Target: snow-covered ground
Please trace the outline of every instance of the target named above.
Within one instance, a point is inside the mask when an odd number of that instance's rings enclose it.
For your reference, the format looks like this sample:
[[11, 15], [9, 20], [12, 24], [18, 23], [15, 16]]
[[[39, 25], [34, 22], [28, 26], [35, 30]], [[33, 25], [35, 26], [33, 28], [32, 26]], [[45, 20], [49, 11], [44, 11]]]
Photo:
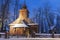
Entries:
[[60, 40], [60, 34], [55, 34], [55, 37], [54, 35], [55, 38], [51, 38], [51, 35], [49, 34], [38, 34], [41, 36], [37, 37], [37, 36], [34, 38], [30, 37], [28, 38], [24, 36], [18, 36], [20, 37], [14, 36], [8, 36], [10, 37], [6, 39], [6, 37], [5, 39], [3, 34], [0, 39], [1, 40]]
[[8, 39], [0, 38], [0, 40], [60, 40], [60, 38], [10, 38]]

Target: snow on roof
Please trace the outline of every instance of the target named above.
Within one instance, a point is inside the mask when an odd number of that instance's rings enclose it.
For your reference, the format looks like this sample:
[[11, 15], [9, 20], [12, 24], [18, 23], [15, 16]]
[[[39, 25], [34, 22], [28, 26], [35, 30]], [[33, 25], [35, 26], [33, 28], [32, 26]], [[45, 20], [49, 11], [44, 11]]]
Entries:
[[[15, 25], [26, 25], [24, 24], [8, 24], [12, 26]], [[30, 23], [27, 25], [39, 25], [36, 23]]]
[[29, 27], [27, 25], [23, 24], [13, 24], [15, 25], [11, 27]]
[[36, 23], [30, 23], [27, 25], [39, 25]]

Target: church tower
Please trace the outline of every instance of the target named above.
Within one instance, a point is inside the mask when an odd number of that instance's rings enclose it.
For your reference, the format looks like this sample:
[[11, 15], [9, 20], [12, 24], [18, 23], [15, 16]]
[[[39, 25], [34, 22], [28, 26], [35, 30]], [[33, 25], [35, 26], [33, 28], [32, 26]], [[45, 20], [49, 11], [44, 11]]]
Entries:
[[29, 14], [26, 4], [23, 4], [23, 8], [22, 6], [21, 10], [19, 10], [19, 18], [22, 20], [26, 20], [29, 16]]

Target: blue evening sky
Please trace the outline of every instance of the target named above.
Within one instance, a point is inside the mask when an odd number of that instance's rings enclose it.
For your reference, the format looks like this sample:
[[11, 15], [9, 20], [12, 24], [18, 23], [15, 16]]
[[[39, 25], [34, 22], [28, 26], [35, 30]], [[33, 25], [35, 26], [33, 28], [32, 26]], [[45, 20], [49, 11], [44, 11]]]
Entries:
[[[36, 9], [40, 7], [44, 7], [44, 5], [48, 2], [51, 7], [51, 11], [52, 9], [53, 11], [58, 9], [56, 8], [60, 8], [60, 0], [26, 0], [26, 4], [28, 8], [30, 13], [30, 17], [34, 16], [33, 10]], [[20, 0], [21, 4], [23, 1], [24, 0]]]
[[[48, 2], [51, 7], [52, 12], [53, 11], [57, 10], [57, 8], [60, 8], [60, 0], [26, 0], [26, 4], [28, 9], [30, 13], [29, 17], [30, 15], [30, 17], [34, 16], [33, 10], [36, 9], [40, 8], [39, 7], [43, 8], [46, 3]], [[19, 0], [19, 3], [23, 4], [24, 2], [24, 0]], [[13, 8], [12, 6], [12, 10], [10, 12], [14, 13], [13, 12], [13, 10], [12, 12]]]

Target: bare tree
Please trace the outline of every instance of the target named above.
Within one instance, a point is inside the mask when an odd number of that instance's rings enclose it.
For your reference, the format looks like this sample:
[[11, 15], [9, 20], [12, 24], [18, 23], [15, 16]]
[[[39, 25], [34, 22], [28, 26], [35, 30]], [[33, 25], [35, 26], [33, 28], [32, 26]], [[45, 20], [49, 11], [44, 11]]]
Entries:
[[1, 10], [2, 16], [2, 28], [1, 28], [3, 32], [3, 27], [5, 18], [7, 18], [9, 9], [9, 0], [3, 0], [5, 1], [2, 0]]
[[17, 18], [18, 10], [18, 6], [19, 2], [20, 1], [16, 0], [15, 1], [14, 13], [15, 19]]

